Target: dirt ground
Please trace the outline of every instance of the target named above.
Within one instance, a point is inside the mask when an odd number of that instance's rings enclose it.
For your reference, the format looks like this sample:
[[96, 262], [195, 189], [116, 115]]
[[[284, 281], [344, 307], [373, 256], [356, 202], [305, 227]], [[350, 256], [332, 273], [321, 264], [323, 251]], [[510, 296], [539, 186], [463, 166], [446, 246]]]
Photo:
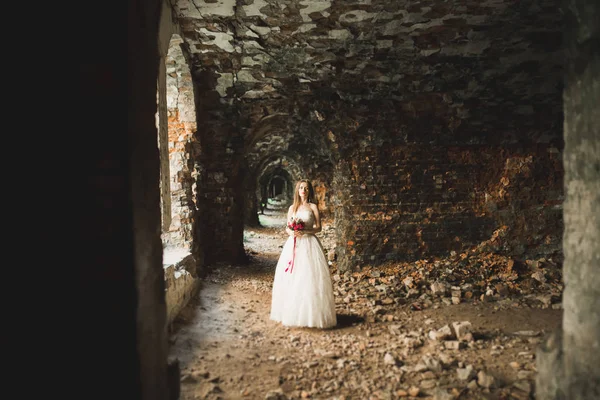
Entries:
[[[442, 400], [471, 399], [533, 399], [535, 391], [535, 351], [544, 335], [561, 325], [562, 309], [557, 300], [561, 296], [547, 283], [538, 285], [537, 292], [507, 293], [501, 289], [470, 297], [466, 296], [470, 286], [463, 287], [461, 300], [454, 299], [458, 287], [439, 293], [429, 287], [412, 285], [413, 278], [390, 276], [375, 271], [338, 275], [334, 261], [331, 266], [339, 325], [331, 329], [287, 328], [269, 319], [271, 286], [278, 255], [286, 238], [283, 228], [285, 216], [277, 210], [267, 210], [260, 220], [264, 227], [245, 231], [245, 245], [252, 262], [242, 266], [220, 265], [203, 281], [199, 294], [177, 318], [170, 336], [170, 356], [179, 360], [181, 375], [181, 400], [204, 399], [428, 399]], [[333, 227], [326, 225], [319, 235], [327, 252], [333, 245]]]

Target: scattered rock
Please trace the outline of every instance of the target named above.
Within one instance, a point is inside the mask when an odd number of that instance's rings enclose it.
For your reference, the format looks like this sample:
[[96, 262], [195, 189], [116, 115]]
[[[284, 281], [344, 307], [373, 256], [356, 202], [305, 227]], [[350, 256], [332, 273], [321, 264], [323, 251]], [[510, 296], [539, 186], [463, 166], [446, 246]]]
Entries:
[[482, 370], [477, 373], [477, 384], [482, 387], [487, 388], [492, 388], [495, 384], [495, 378], [484, 371]]
[[476, 375], [472, 365], [468, 365], [464, 368], [458, 368], [457, 371], [457, 376], [459, 380], [464, 381], [470, 380], [474, 378]]

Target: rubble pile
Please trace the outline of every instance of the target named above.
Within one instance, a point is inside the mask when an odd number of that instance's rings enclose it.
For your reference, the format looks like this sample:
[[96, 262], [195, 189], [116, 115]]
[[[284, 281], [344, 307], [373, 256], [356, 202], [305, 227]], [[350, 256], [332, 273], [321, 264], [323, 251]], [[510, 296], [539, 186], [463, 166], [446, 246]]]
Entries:
[[[431, 328], [428, 332], [422, 329], [403, 330], [401, 325], [388, 325], [388, 331], [380, 334], [328, 334], [317, 336], [308, 335], [304, 332], [294, 332], [280, 341], [281, 346], [285, 348], [287, 356], [269, 356], [268, 360], [280, 366], [279, 387], [268, 393], [265, 399], [293, 399], [310, 398], [343, 400], [354, 399], [409, 399], [418, 398], [438, 400], [495, 398], [510, 399], [530, 399], [534, 391], [535, 367], [533, 346], [538, 342], [539, 332], [520, 332], [510, 335], [500, 334], [493, 338], [479, 338], [479, 332], [473, 332], [470, 321], [456, 321], [449, 325]], [[484, 360], [488, 356], [498, 358], [510, 371], [500, 374], [498, 366]]]
[[450, 257], [443, 259], [420, 260], [415, 262], [395, 263], [374, 268], [367, 266], [356, 272], [333, 273], [337, 296], [346, 304], [354, 303], [377, 306], [410, 304], [417, 310], [433, 307], [438, 308], [441, 302], [446, 305], [457, 304], [464, 302], [492, 302], [512, 300], [522, 305], [544, 308], [560, 308], [563, 288], [561, 266], [551, 258], [542, 258], [535, 260], [517, 261], [508, 257], [492, 253], [466, 252], [459, 254], [453, 253]]

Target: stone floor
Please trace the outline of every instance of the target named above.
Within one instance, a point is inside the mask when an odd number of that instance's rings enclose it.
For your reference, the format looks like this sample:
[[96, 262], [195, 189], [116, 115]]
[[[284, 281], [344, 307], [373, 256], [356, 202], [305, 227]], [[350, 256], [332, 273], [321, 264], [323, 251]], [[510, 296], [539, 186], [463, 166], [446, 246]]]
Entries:
[[[445, 400], [470, 399], [533, 399], [535, 391], [535, 351], [544, 334], [561, 325], [562, 309], [556, 299], [560, 284], [547, 278], [544, 283], [516, 293], [492, 287], [482, 294], [468, 298], [470, 284], [465, 276], [463, 287], [445, 291], [431, 284], [413, 285], [425, 268], [418, 263], [394, 271], [376, 270], [342, 274], [337, 272], [335, 262], [331, 266], [335, 289], [338, 326], [328, 330], [288, 328], [269, 320], [271, 286], [275, 265], [285, 238], [283, 227], [285, 216], [280, 209], [269, 209], [260, 218], [263, 228], [246, 229], [244, 236], [245, 245], [252, 262], [248, 265], [219, 265], [202, 283], [199, 294], [181, 313], [175, 322], [170, 339], [170, 356], [179, 360], [181, 372], [181, 400], [202, 399], [422, 399]], [[320, 236], [326, 250], [333, 245], [333, 229], [326, 224]], [[463, 290], [463, 297], [456, 301], [456, 290]], [[443, 282], [438, 275], [434, 283]]]

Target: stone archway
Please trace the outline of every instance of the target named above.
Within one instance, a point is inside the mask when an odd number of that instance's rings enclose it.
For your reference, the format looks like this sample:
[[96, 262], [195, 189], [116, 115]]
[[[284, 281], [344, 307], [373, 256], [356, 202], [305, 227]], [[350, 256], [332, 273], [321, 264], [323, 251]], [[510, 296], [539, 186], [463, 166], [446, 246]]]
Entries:
[[202, 264], [202, 248], [195, 230], [195, 220], [198, 209], [197, 202], [197, 162], [199, 144], [196, 137], [197, 123], [194, 87], [189, 65], [189, 58], [182, 38], [179, 33], [179, 25], [173, 18], [170, 8], [165, 7], [161, 15], [159, 39], [160, 58], [157, 85], [157, 111], [155, 116], [158, 133], [157, 137], [160, 162], [161, 241], [163, 249], [163, 262], [167, 311], [167, 325], [170, 326], [176, 316], [196, 292], [198, 288], [200, 268]]
[[167, 141], [165, 150], [163, 135], [161, 130], [161, 185], [163, 221], [163, 241], [166, 248], [191, 250], [193, 246], [193, 220], [196, 207], [196, 187], [197, 183], [193, 177], [198, 174], [194, 171], [192, 145], [197, 129], [196, 114], [194, 99], [193, 83], [188, 63], [181, 46], [183, 42], [180, 36], [176, 34], [170, 40], [168, 53], [165, 60], [166, 71], [166, 104], [167, 126]]

